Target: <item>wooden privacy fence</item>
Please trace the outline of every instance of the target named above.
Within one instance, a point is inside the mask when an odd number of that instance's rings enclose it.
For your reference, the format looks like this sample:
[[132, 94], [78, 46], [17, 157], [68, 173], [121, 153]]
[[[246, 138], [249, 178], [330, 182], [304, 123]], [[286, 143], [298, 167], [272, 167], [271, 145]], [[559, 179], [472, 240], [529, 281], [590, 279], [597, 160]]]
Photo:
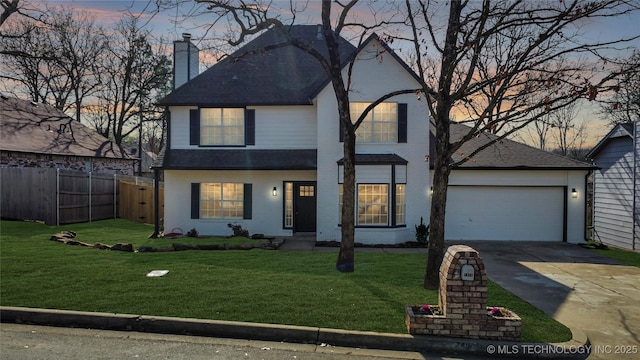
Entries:
[[[150, 179], [110, 174], [99, 174], [48, 168], [0, 168], [0, 198], [2, 202], [0, 209], [2, 218], [29, 220], [40, 220], [49, 225], [57, 225], [92, 221], [118, 217], [137, 222], [154, 223], [154, 181]], [[160, 183], [160, 218], [163, 218], [163, 184]]]
[[[145, 223], [153, 223], [154, 219], [154, 186], [153, 182], [140, 182], [120, 180], [119, 185], [118, 201], [119, 205], [119, 216], [128, 220]], [[164, 215], [164, 187], [161, 182], [159, 189], [160, 215], [161, 220]]]

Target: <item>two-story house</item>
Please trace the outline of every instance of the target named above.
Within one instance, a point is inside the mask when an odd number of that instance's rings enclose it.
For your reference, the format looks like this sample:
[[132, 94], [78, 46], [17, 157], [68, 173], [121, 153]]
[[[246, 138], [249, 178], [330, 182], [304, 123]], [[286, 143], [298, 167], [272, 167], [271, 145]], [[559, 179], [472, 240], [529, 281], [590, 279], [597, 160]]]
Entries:
[[[175, 90], [159, 102], [170, 111], [167, 146], [161, 162], [165, 181], [165, 209], [164, 228], [197, 229], [200, 234], [230, 235], [229, 223], [239, 224], [250, 232], [285, 237], [296, 233], [315, 233], [318, 240], [339, 240], [342, 202], [343, 154], [336, 98], [328, 76], [315, 58], [292, 45], [287, 45], [277, 30], [270, 29], [196, 77], [198, 50], [187, 37], [174, 43]], [[429, 217], [429, 163], [425, 160], [429, 150], [429, 122], [425, 104], [415, 93], [393, 97], [376, 106], [357, 131], [356, 162], [356, 201], [355, 208], [356, 242], [396, 243], [414, 240], [414, 225]], [[344, 76], [348, 81], [352, 119], [356, 119], [368, 104], [393, 91], [419, 88], [416, 76], [402, 60], [374, 34], [358, 48], [341, 38], [340, 48]], [[290, 31], [295, 38], [326, 54], [326, 44], [319, 26], [291, 26]]]

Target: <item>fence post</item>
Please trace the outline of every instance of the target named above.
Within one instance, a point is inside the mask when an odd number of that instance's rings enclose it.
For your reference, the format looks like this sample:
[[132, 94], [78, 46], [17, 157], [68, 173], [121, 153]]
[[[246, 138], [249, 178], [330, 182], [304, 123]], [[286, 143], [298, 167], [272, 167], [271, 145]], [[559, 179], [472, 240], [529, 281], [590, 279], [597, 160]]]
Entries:
[[89, 210], [88, 214], [89, 218], [89, 222], [92, 222], [92, 175], [91, 170], [88, 174], [89, 185], [88, 192], [88, 197]]
[[60, 225], [60, 174], [60, 170], [58, 167], [56, 170], [56, 226], [59, 227]]

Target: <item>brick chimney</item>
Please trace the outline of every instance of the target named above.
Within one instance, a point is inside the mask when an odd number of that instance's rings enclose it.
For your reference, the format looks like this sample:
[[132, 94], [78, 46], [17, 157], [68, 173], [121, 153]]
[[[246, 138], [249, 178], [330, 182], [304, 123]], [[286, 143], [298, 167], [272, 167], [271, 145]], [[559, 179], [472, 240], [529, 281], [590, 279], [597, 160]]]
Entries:
[[192, 79], [199, 74], [199, 50], [191, 41], [191, 34], [187, 33], [182, 33], [183, 39], [174, 41], [173, 72], [173, 89], [175, 89]]

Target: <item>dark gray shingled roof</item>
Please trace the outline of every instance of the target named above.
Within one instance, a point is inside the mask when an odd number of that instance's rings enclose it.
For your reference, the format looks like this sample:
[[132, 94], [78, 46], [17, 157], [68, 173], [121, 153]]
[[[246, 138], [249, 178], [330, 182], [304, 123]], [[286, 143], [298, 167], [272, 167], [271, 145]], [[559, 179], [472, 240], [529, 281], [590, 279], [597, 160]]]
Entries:
[[156, 166], [162, 164], [162, 168], [166, 170], [317, 170], [317, 153], [316, 149], [291, 150], [251, 149], [253, 150], [237, 149], [226, 150], [220, 149], [172, 149], [164, 153], [164, 157], [157, 162]]
[[[271, 28], [213, 66], [160, 100], [159, 105], [224, 106], [279, 105], [295, 105], [312, 104], [312, 100], [328, 82], [328, 76], [317, 60], [305, 52], [285, 42], [285, 37], [276, 28]], [[326, 44], [320, 33], [318, 25], [296, 25], [289, 28], [291, 35], [301, 42], [308, 44], [328, 58]], [[346, 65], [357, 48], [341, 37], [340, 46], [341, 59]]]
[[[514, 170], [518, 169], [527, 170], [532, 169], [545, 170], [581, 170], [596, 169], [593, 165], [548, 152], [508, 139], [501, 139], [473, 156], [469, 160], [455, 168], [468, 170], [473, 169], [497, 169]], [[480, 147], [498, 138], [496, 134], [483, 134], [468, 141], [452, 156], [452, 162], [457, 162], [463, 159]], [[471, 128], [463, 124], [452, 123], [450, 127], [451, 135], [451, 142], [459, 141]], [[430, 166], [434, 167], [435, 155], [435, 137], [433, 129], [430, 134]]]
[[[409, 162], [396, 154], [356, 154], [355, 163], [358, 165], [373, 165], [386, 164], [405, 165]], [[340, 165], [344, 164], [344, 157], [338, 161], [339, 166]]]

